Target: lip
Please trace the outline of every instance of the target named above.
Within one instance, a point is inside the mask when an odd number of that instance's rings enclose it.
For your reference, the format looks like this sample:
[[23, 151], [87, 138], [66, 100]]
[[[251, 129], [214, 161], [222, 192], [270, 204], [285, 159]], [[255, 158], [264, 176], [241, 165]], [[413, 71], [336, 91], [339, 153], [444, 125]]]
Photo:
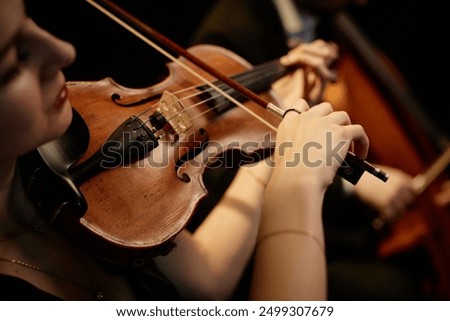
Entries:
[[68, 90], [66, 86], [64, 85], [61, 90], [59, 95], [55, 103], [55, 107], [58, 108], [62, 108], [67, 100], [68, 94]]

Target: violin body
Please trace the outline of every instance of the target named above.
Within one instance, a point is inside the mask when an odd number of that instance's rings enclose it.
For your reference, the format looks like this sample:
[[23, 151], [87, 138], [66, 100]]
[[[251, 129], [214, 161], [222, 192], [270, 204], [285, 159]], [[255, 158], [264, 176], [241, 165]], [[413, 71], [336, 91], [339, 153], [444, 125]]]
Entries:
[[[138, 264], [153, 256], [167, 253], [174, 246], [173, 239], [188, 223], [200, 203], [208, 193], [201, 178], [206, 168], [226, 162], [227, 166], [235, 166], [239, 161], [254, 162], [269, 154], [264, 154], [273, 147], [275, 134], [270, 128], [241, 108], [237, 107], [218, 113], [202, 101], [198, 86], [203, 82], [172, 62], [168, 66], [170, 74], [164, 81], [148, 88], [134, 89], [123, 87], [108, 78], [95, 82], [68, 82], [69, 99], [74, 109], [81, 116], [89, 130], [89, 141], [84, 154], [69, 170], [75, 169], [102, 148], [115, 128], [131, 116], [138, 116], [143, 123], [148, 123], [149, 117], [160, 105], [164, 91], [180, 96], [180, 103], [192, 124], [186, 131], [179, 133], [171, 129], [159, 138], [158, 146], [137, 161], [100, 171], [82, 182], [78, 186], [87, 206], [86, 210], [78, 213], [56, 205], [58, 213], [49, 214], [56, 218], [54, 222], [64, 229], [67, 234], [99, 256], [107, 260]], [[238, 74], [252, 67], [245, 61], [226, 49], [205, 45], [191, 48], [190, 52], [229, 75]], [[275, 126], [279, 123], [279, 119], [254, 103], [246, 102], [248, 108]], [[182, 61], [208, 79], [212, 78], [188, 62]], [[270, 101], [275, 99], [268, 93], [263, 93]]]

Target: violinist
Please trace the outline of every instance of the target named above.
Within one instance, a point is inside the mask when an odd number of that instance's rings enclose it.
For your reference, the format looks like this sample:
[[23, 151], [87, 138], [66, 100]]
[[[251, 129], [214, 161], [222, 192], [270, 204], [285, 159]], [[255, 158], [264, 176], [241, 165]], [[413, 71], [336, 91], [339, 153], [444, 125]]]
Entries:
[[[339, 49], [335, 43], [320, 38], [332, 39], [324, 26], [329, 15], [338, 10], [347, 6], [365, 4], [366, 0], [350, 1], [266, 0], [251, 0], [241, 1], [225, 0], [216, 2], [200, 25], [192, 40], [192, 44], [210, 43], [226, 47], [236, 52], [254, 64], [280, 56], [292, 49], [298, 52], [296, 59], [311, 65], [275, 82], [272, 87], [288, 107], [297, 97], [302, 97], [314, 104], [323, 101], [325, 86], [339, 78], [331, 68], [339, 57]], [[328, 281], [329, 298], [337, 300], [406, 300], [419, 298], [416, 276], [408, 272], [409, 267], [378, 259], [376, 252], [377, 232], [372, 229], [372, 221], [374, 217], [385, 225], [394, 221], [404, 213], [413, 202], [415, 197], [412, 186], [412, 177], [400, 169], [384, 166], [379, 166], [391, 174], [389, 181], [382, 184], [372, 177], [364, 175], [359, 183], [355, 186], [337, 178], [327, 192], [324, 205], [325, 240], [327, 245]], [[389, 286], [384, 288], [385, 282], [372, 282], [374, 273], [381, 278], [390, 279]], [[231, 14], [234, 19], [227, 19]]]
[[[26, 15], [23, 0], [0, 0], [0, 137], [2, 149], [0, 155], [0, 270], [1, 298], [9, 300], [57, 300], [208, 299], [225, 299], [230, 296], [242, 270], [256, 247], [255, 270], [250, 299], [299, 300], [326, 300], [326, 271], [321, 214], [322, 202], [327, 186], [331, 184], [340, 164], [336, 160], [330, 165], [326, 163], [326, 148], [314, 149], [309, 157], [319, 161], [320, 167], [288, 165], [307, 142], [326, 144], [326, 133], [333, 133], [333, 142], [344, 142], [339, 154], [342, 160], [352, 144], [358, 158], [365, 158], [368, 151], [368, 139], [362, 127], [351, 123], [346, 112], [335, 112], [330, 104], [324, 102], [312, 108], [303, 100], [298, 100], [286, 114], [278, 129], [273, 168], [265, 162], [244, 168], [238, 174], [220, 203], [195, 232], [182, 231], [176, 238], [177, 247], [167, 256], [155, 258], [155, 265], [150, 264], [139, 271], [112, 267], [79, 248], [62, 233], [40, 217], [28, 199], [21, 180], [20, 158], [42, 144], [62, 135], [71, 122], [72, 114], [62, 69], [74, 62], [76, 52], [72, 46], [40, 28]], [[283, 143], [289, 143], [292, 148], [282, 150]]]

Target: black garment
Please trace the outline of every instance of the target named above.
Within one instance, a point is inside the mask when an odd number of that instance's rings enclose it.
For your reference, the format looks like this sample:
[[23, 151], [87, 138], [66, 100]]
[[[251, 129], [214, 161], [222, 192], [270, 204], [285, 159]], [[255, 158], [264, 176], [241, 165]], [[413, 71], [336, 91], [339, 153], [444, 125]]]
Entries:
[[234, 0], [227, 0], [225, 1], [218, 1], [211, 9], [203, 22], [199, 24], [199, 28], [192, 38], [192, 44], [199, 44], [206, 43], [219, 45], [227, 48], [246, 59], [253, 64], [259, 64], [279, 57], [286, 53], [288, 49], [284, 32], [281, 22], [271, 1], [263, 0], [250, 0], [246, 1]]
[[[287, 39], [284, 29], [276, 8], [271, 0], [218, 0], [211, 8], [203, 21], [199, 22], [197, 30], [193, 34], [191, 41], [192, 44], [205, 44], [203, 43], [215, 44], [227, 48], [246, 59], [251, 63], [255, 65], [260, 64], [278, 58], [287, 53], [288, 50]], [[322, 15], [317, 24], [316, 33], [319, 38], [326, 40], [330, 40], [333, 35], [328, 29], [329, 20], [331, 15], [328, 13]]]
[[[44, 218], [46, 214], [51, 213], [54, 209], [55, 204], [58, 206], [58, 200], [54, 205], [52, 200], [61, 198], [65, 196], [64, 192], [66, 185], [56, 178], [50, 170], [44, 166], [43, 160], [35, 150], [18, 158], [17, 168], [20, 172], [20, 176], [22, 183], [26, 188], [25, 192], [27, 193], [31, 203], [35, 205], [39, 203], [39, 208], [37, 212]], [[122, 276], [127, 279], [137, 300], [179, 300], [180, 297], [175, 287], [161, 272], [157, 267], [153, 260], [148, 260], [145, 265], [138, 267], [134, 267], [130, 265], [115, 264], [102, 260], [98, 259], [96, 263], [108, 274]], [[4, 297], [7, 300], [44, 300], [59, 299], [35, 287], [26, 281], [0, 273], [0, 288], [3, 292], [0, 291], [0, 297]], [[94, 246], [88, 242], [81, 244], [81, 238], [76, 240], [77, 244], [84, 247], [82, 248], [88, 252]], [[66, 212], [62, 211], [58, 214], [62, 217], [71, 215], [70, 211]], [[63, 196], [55, 192], [55, 189], [59, 191]], [[58, 225], [58, 218], [53, 224]], [[61, 159], [67, 159], [65, 154]], [[50, 213], [46, 209], [51, 209]], [[48, 186], [54, 186], [49, 189]], [[69, 235], [64, 235], [69, 238]]]
[[[137, 300], [142, 300], [173, 301], [181, 299], [175, 288], [166, 277], [162, 275], [156, 267], [150, 263], [145, 270], [125, 269], [121, 271], [115, 269], [114, 273], [121, 273], [129, 282], [132, 290]], [[32, 284], [22, 279], [8, 275], [0, 274], [0, 300], [7, 301], [42, 301], [61, 300], [61, 299], [38, 288]]]
[[12, 276], [0, 274], [0, 287], [3, 291], [0, 291], [0, 300], [5, 301], [45, 301], [60, 300], [59, 298], [39, 289], [33, 285], [28, 282], [18, 278]]

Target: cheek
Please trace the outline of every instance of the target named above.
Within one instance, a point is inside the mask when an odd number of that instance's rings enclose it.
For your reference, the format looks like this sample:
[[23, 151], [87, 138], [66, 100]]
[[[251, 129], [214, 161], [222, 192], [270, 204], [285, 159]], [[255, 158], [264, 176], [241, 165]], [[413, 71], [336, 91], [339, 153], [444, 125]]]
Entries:
[[20, 90], [10, 91], [8, 95], [2, 95], [3, 99], [0, 100], [0, 146], [7, 147], [1, 149], [0, 154], [2, 158], [19, 156], [32, 150], [38, 146], [63, 134], [70, 122], [71, 118], [71, 109], [68, 103], [57, 113], [53, 112], [49, 113], [47, 108], [43, 104], [39, 89], [34, 91], [32, 86], [28, 86], [26, 91]]
[[[3, 156], [16, 157], [33, 149], [33, 145], [38, 142], [43, 134], [38, 127], [38, 123], [39, 116], [35, 109], [36, 101], [32, 97], [23, 95], [19, 99], [15, 99], [13, 104], [7, 104], [1, 103], [1, 108], [6, 109], [1, 111], [1, 117], [0, 142], [2, 146], [7, 146], [7, 148], [1, 152]], [[3, 155], [5, 153], [8, 155]]]

